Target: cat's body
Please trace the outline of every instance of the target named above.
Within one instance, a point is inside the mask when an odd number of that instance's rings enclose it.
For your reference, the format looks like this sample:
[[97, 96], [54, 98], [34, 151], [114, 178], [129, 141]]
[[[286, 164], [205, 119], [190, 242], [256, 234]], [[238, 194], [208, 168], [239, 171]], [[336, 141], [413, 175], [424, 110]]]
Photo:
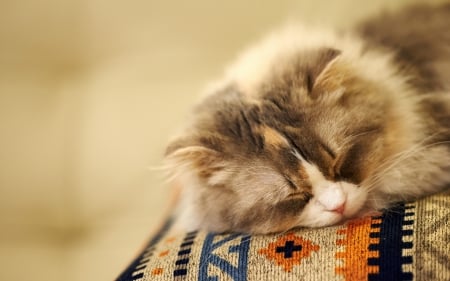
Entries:
[[274, 34], [243, 54], [216, 89], [196, 107], [192, 123], [168, 148], [167, 157], [172, 173], [183, 188], [180, 219], [190, 228], [203, 228], [214, 231], [233, 231], [259, 233], [284, 231], [297, 226], [313, 227], [330, 225], [388, 207], [398, 201], [411, 200], [443, 190], [450, 180], [450, 4], [436, 8], [415, 7], [398, 14], [388, 15], [365, 23], [351, 32], [343, 33], [292, 26]]

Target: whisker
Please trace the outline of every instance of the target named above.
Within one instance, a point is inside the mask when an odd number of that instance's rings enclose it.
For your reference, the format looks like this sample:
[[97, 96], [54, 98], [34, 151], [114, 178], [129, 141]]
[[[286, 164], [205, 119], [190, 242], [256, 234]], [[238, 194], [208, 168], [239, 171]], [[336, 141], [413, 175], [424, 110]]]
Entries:
[[380, 164], [379, 171], [367, 182], [366, 182], [364, 187], [369, 191], [373, 189], [384, 177], [385, 173], [392, 169], [399, 164], [413, 157], [420, 157], [420, 153], [421, 153], [426, 149], [435, 146], [443, 144], [450, 143], [450, 141], [444, 141], [436, 142], [425, 145], [422, 145], [430, 139], [436, 136], [438, 134], [434, 134], [424, 139], [419, 143], [415, 145], [409, 149], [401, 152], [396, 155], [381, 165]]

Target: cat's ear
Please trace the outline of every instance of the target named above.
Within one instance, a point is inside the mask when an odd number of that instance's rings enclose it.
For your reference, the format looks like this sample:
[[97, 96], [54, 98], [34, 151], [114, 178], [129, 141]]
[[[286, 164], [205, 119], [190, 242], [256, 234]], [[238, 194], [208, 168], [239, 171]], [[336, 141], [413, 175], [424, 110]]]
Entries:
[[192, 137], [184, 136], [180, 136], [182, 137], [178, 137], [175, 139], [171, 140], [165, 151], [165, 157], [167, 158], [174, 157], [175, 153], [176, 152], [181, 149], [186, 148], [192, 146], [197, 146], [197, 144]]
[[165, 157], [168, 164], [169, 173], [174, 175], [186, 173], [186, 172], [197, 176], [201, 179], [207, 180], [215, 174], [222, 170], [224, 166], [224, 162], [222, 158], [221, 153], [211, 148], [205, 146], [188, 137], [180, 138], [172, 142], [167, 148]]
[[308, 91], [312, 94], [317, 87], [326, 77], [327, 70], [332, 66], [341, 53], [341, 51], [331, 48], [324, 48], [319, 50], [314, 54], [312, 55], [311, 59], [311, 63], [309, 67], [308, 66], [306, 81]]

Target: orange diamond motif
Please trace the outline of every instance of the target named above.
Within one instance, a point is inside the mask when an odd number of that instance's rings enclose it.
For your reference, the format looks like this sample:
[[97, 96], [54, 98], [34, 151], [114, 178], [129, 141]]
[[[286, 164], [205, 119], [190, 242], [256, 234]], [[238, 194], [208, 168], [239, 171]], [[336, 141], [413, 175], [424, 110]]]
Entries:
[[168, 250], [164, 251], [163, 251], [159, 253], [159, 257], [163, 257], [168, 255], [170, 251]]
[[154, 268], [151, 273], [153, 274], [151, 275], [159, 275], [163, 273], [163, 268]]
[[302, 260], [310, 256], [312, 252], [318, 251], [320, 249], [319, 245], [315, 245], [310, 241], [297, 236], [292, 233], [289, 233], [281, 237], [274, 242], [270, 243], [266, 248], [259, 249], [258, 253], [266, 256], [270, 260], [279, 266], [281, 266], [286, 272], [290, 272], [295, 265], [300, 265]]

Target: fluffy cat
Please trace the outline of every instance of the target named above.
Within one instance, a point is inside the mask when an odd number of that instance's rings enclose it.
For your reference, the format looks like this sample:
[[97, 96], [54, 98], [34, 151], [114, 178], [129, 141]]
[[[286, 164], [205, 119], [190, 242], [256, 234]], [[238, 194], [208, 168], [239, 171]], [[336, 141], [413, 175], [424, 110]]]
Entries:
[[347, 219], [365, 215], [387, 208], [399, 201], [412, 200], [443, 190], [450, 182], [450, 4], [437, 7], [416, 6], [367, 21], [352, 30], [343, 33], [295, 26], [290, 26], [270, 36], [242, 55], [211, 94], [195, 107], [192, 121], [182, 134], [171, 142], [166, 153], [169, 169], [175, 179], [182, 187], [180, 220], [189, 228], [199, 228], [219, 232], [233, 231], [252, 233], [269, 233], [285, 231], [294, 227], [320, 227], [341, 223]]

